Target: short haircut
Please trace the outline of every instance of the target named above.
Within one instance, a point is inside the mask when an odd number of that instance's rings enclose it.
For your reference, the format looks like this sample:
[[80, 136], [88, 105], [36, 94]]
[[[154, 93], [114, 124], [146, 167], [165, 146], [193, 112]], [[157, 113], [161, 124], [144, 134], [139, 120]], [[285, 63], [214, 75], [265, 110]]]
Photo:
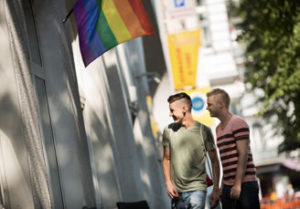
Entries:
[[230, 102], [230, 98], [228, 94], [225, 90], [218, 88], [212, 90], [205, 95], [208, 97], [218, 95], [222, 96], [221, 97], [220, 99], [221, 99], [223, 103], [224, 101], [224, 103], [227, 109], [228, 107], [229, 109]]
[[183, 92], [182, 92], [180, 93], [179, 93], [169, 96], [168, 100], [167, 100], [169, 103], [170, 104], [178, 100], [185, 99], [186, 102], [189, 108], [190, 111], [192, 108], [192, 102], [191, 97], [187, 94]]

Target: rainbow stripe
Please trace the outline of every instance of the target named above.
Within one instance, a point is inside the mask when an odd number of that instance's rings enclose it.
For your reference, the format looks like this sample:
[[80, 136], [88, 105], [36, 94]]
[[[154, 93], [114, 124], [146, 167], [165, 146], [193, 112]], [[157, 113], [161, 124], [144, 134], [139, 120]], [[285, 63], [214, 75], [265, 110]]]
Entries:
[[74, 6], [73, 9], [77, 25], [81, 52], [85, 66], [89, 64], [98, 57], [108, 50], [121, 43], [135, 38], [141, 36], [155, 34], [142, 3], [141, 0], [78, 0]]

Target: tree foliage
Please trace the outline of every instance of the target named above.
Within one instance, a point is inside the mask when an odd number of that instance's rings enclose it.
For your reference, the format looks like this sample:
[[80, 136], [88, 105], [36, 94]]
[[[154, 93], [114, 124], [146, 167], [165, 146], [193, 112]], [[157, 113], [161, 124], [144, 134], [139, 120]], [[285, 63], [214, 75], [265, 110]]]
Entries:
[[265, 96], [259, 99], [264, 103], [263, 107], [260, 112], [265, 118], [270, 119], [273, 115], [277, 116], [277, 121], [275, 126], [277, 131], [284, 136], [284, 140], [278, 148], [279, 152], [289, 151], [300, 148], [300, 0], [241, 0], [237, 3], [231, 2], [231, 15], [240, 20], [236, 27], [242, 30], [238, 40], [246, 44], [245, 54], [246, 58], [245, 65], [246, 69], [245, 76], [245, 81], [250, 84], [252, 89], [258, 88], [263, 90]]

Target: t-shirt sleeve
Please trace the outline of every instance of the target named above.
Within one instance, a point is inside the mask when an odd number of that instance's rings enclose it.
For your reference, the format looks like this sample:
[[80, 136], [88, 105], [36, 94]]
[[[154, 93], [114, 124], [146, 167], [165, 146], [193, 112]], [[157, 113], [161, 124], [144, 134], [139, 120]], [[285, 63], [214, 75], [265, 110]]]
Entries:
[[204, 133], [205, 138], [204, 138], [206, 150], [209, 151], [211, 151], [215, 149], [214, 137], [213, 136], [211, 129], [208, 127], [204, 126], [204, 128], [205, 132], [204, 130], [205, 135]]
[[244, 140], [249, 140], [249, 128], [248, 124], [242, 119], [238, 118], [232, 123], [234, 123], [232, 127], [233, 127], [233, 129], [232, 131], [235, 141]]
[[170, 136], [168, 128], [166, 127], [163, 132], [162, 139], [162, 143], [164, 147], [167, 146], [169, 146], [170, 142]]

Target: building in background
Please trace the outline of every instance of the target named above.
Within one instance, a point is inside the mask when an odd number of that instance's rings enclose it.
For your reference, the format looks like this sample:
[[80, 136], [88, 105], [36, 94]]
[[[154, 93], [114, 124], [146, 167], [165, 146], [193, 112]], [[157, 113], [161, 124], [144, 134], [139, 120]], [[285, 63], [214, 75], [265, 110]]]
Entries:
[[[187, 91], [191, 95], [195, 102], [196, 109], [193, 113], [203, 118], [200, 121], [205, 123], [214, 129], [219, 121], [213, 121], [204, 115], [207, 113], [205, 105], [205, 92], [213, 88], [223, 88], [231, 95], [231, 112], [245, 118], [250, 127], [251, 139], [254, 161], [258, 168], [257, 172], [261, 185], [262, 197], [268, 196], [273, 192], [280, 198], [289, 191], [299, 191], [299, 184], [297, 180], [299, 177], [299, 151], [287, 153], [278, 154], [277, 149], [282, 140], [281, 136], [275, 134], [274, 128], [271, 121], [267, 121], [258, 116], [259, 105], [256, 101], [256, 95], [261, 94], [259, 90], [252, 92], [248, 92], [243, 80], [244, 71], [245, 71], [243, 64], [244, 57], [242, 45], [235, 40], [240, 31], [236, 30], [233, 25], [239, 19], [229, 19], [229, 2], [226, 0], [199, 0], [195, 1], [179, 0], [153, 0], [155, 7], [155, 11], [160, 31], [160, 35], [167, 66], [167, 72], [162, 79], [153, 98], [153, 113], [158, 125], [160, 132], [169, 123], [173, 121], [168, 116], [168, 106], [167, 99], [169, 95], [179, 91]], [[172, 66], [172, 55], [170, 52], [170, 42], [167, 37], [172, 33], [192, 30], [200, 30], [200, 42], [197, 71], [197, 81], [195, 86], [186, 85], [184, 88], [176, 88], [176, 82], [174, 78], [174, 73], [177, 69]], [[180, 49], [180, 47], [175, 47], [175, 51]], [[272, 120], [276, 120], [275, 116]], [[196, 6], [189, 6], [192, 4]]]
[[[146, 200], [151, 208], [170, 208], [170, 203], [164, 186], [161, 166], [158, 161], [156, 148], [151, 130], [149, 113], [147, 107], [146, 98], [150, 93], [147, 81], [156, 78], [147, 72], [151, 53], [144, 57], [143, 39], [139, 38], [123, 44], [109, 51], [92, 63], [85, 70], [80, 53], [75, 20], [72, 15], [64, 23], [63, 20], [74, 5], [75, 0], [38, 1], [24, 0], [2, 0], [0, 4], [0, 81], [1, 85], [0, 96], [0, 195], [1, 207], [12, 209], [53, 208], [58, 209], [67, 208], [72, 209], [93, 208], [114, 209], [118, 201], [128, 202]], [[150, 43], [159, 51], [160, 46], [159, 37], [148, 37], [144, 42]], [[147, 5], [147, 11], [151, 12], [151, 5]]]
[[[196, 97], [202, 97], [202, 101], [206, 101], [205, 94], [209, 89], [217, 87], [223, 88], [228, 91], [232, 98], [232, 112], [237, 113], [239, 109], [240, 101], [243, 95], [245, 89], [240, 74], [239, 70], [236, 64], [229, 26], [226, 4], [226, 0], [196, 1], [189, 1], [183, 0], [179, 1], [173, 0], [166, 0], [162, 1], [154, 0], [155, 8], [165, 58], [167, 65], [167, 74], [163, 78], [154, 97], [154, 108], [153, 112], [155, 117], [159, 124], [160, 130], [168, 124], [171, 120], [168, 116], [168, 105], [166, 100], [169, 95], [177, 91], [188, 91], [193, 97], [192, 92], [194, 92]], [[192, 85], [188, 83], [177, 88], [176, 83], [182, 77], [174, 75], [174, 65], [172, 65], [172, 51], [181, 51], [186, 55], [182, 58], [182, 65], [186, 62], [186, 58], [190, 54], [198, 54], [197, 59], [197, 65], [193, 75], [196, 79], [196, 83]], [[199, 31], [198, 35], [199, 41], [198, 49], [190, 48], [188, 53], [182, 50], [182, 45], [174, 43], [174, 49], [170, 47], [169, 36], [173, 34], [192, 31]], [[192, 35], [184, 39], [184, 43], [194, 42]], [[203, 113], [207, 112], [204, 102], [200, 109]], [[210, 123], [210, 127], [214, 127], [217, 123]], [[175, 65], [175, 71], [179, 68]], [[195, 101], [201, 101], [196, 98]]]

